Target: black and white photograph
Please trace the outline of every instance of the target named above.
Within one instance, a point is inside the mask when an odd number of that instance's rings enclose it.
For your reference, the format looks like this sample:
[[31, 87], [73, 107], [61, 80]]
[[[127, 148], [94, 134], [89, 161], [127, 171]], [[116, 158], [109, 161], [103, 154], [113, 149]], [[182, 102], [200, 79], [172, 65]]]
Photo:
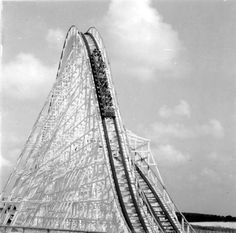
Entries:
[[0, 143], [0, 233], [160, 233], [236, 233], [236, 20], [236, 0], [52, 0], [4, 0], [0, 2], [1, 18]]

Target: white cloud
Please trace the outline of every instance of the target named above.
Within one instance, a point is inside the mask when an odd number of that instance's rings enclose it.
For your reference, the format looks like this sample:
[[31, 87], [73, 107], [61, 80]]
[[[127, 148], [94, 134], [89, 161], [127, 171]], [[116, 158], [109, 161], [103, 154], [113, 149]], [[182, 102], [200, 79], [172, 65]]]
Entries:
[[57, 28], [58, 29], [49, 29], [46, 36], [46, 39], [49, 44], [52, 48], [61, 49], [62, 49], [64, 38], [65, 40], [65, 34], [61, 29]]
[[190, 118], [191, 114], [190, 107], [188, 103], [184, 100], [181, 100], [180, 103], [172, 108], [167, 106], [167, 105], [162, 106], [159, 110], [159, 115], [163, 118], [168, 118], [174, 116], [184, 116]]
[[201, 126], [200, 125], [199, 132], [206, 135], [210, 135], [216, 138], [220, 138], [224, 137], [224, 129], [220, 122], [218, 120], [214, 119], [210, 119], [208, 123]]
[[[126, 66], [125, 67], [125, 71], [131, 75], [144, 80], [154, 78], [155, 74], [155, 71], [171, 71], [175, 69], [179, 52], [182, 46], [178, 38], [177, 32], [174, 31], [170, 25], [164, 22], [161, 16], [151, 5], [151, 0], [112, 0], [110, 4], [109, 9], [104, 21], [105, 26], [105, 30], [107, 34], [108, 42], [112, 43], [110, 50], [114, 58], [117, 58], [119, 68]], [[127, 67], [126, 64], [130, 64]]]
[[9, 160], [5, 158], [0, 155], [0, 167], [7, 167], [5, 166], [10, 167], [12, 166], [12, 164]]
[[151, 127], [146, 131], [146, 135], [152, 139], [152, 140], [159, 141], [160, 139], [164, 140], [166, 138], [175, 138], [184, 139], [192, 137], [194, 137], [194, 132], [183, 125], [184, 124], [176, 123], [167, 124], [160, 122], [156, 122], [151, 125]]
[[169, 141], [169, 139], [174, 138], [180, 139], [197, 138], [207, 136], [211, 136], [211, 137], [219, 139], [224, 137], [224, 129], [220, 122], [219, 121], [215, 119], [211, 119], [208, 123], [201, 125], [187, 126], [181, 123], [171, 123], [155, 122], [146, 129], [145, 130], [145, 136], [157, 142], [161, 140], [163, 142]]
[[207, 157], [211, 160], [218, 160], [219, 158], [217, 153], [213, 152], [207, 155]]
[[52, 84], [55, 80], [56, 74], [56, 67], [49, 67], [44, 65], [41, 61], [31, 54], [20, 53], [22, 54], [18, 54], [14, 60], [8, 63], [2, 65], [2, 72], [3, 76], [2, 80], [2, 84], [4, 95], [11, 96], [22, 99], [36, 98], [44, 93], [48, 93], [50, 88], [51, 88]]
[[185, 163], [189, 158], [189, 156], [188, 155], [184, 155], [181, 151], [178, 150], [173, 146], [169, 144], [164, 144], [166, 145], [161, 145], [155, 149], [155, 152], [157, 156], [157, 160], [161, 162], [164, 162], [171, 165], [176, 164], [174, 165]]
[[221, 181], [220, 180], [220, 177], [218, 173], [217, 175], [217, 172], [210, 168], [206, 167], [205, 169], [204, 167], [200, 174], [205, 178], [209, 178], [214, 181], [217, 182]]

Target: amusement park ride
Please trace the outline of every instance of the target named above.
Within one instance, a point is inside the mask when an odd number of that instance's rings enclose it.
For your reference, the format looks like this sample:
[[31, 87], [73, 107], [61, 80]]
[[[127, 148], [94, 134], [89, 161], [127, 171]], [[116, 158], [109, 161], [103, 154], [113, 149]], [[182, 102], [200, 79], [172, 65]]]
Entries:
[[16, 165], [5, 186], [2, 193], [0, 219], [0, 232], [96, 232], [119, 233], [123, 232], [150, 233], [158, 232], [169, 233], [195, 232], [182, 215], [177, 218], [176, 212], [179, 212], [167, 192], [151, 152], [149, 140], [138, 136], [124, 128], [120, 114], [112, 81], [109, 64], [102, 40], [96, 28], [91, 28], [85, 33], [80, 33], [76, 27], [72, 25], [66, 36], [55, 83], [41, 111]]

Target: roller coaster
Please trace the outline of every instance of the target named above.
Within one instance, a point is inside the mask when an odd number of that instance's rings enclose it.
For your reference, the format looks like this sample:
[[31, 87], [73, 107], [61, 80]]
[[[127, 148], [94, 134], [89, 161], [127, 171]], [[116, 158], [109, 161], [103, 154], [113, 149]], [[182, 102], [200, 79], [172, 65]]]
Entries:
[[152, 233], [156, 232], [171, 233], [187, 233], [195, 231], [181, 214], [177, 217], [176, 213], [180, 212], [175, 205], [166, 189], [150, 149], [150, 141], [137, 135], [126, 129], [123, 125], [111, 76], [110, 66], [101, 36], [95, 28], [91, 28], [85, 33], [81, 32], [73, 25], [67, 33], [60, 60], [55, 83], [42, 109], [13, 171], [8, 179], [1, 195], [0, 232], [112, 232]]

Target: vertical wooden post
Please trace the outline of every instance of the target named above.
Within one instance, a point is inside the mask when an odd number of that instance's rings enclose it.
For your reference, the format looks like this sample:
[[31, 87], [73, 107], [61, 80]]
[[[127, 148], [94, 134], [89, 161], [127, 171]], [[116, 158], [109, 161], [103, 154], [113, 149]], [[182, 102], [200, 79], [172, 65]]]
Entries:
[[181, 222], [183, 232], [184, 230], [184, 218], [182, 216]]

